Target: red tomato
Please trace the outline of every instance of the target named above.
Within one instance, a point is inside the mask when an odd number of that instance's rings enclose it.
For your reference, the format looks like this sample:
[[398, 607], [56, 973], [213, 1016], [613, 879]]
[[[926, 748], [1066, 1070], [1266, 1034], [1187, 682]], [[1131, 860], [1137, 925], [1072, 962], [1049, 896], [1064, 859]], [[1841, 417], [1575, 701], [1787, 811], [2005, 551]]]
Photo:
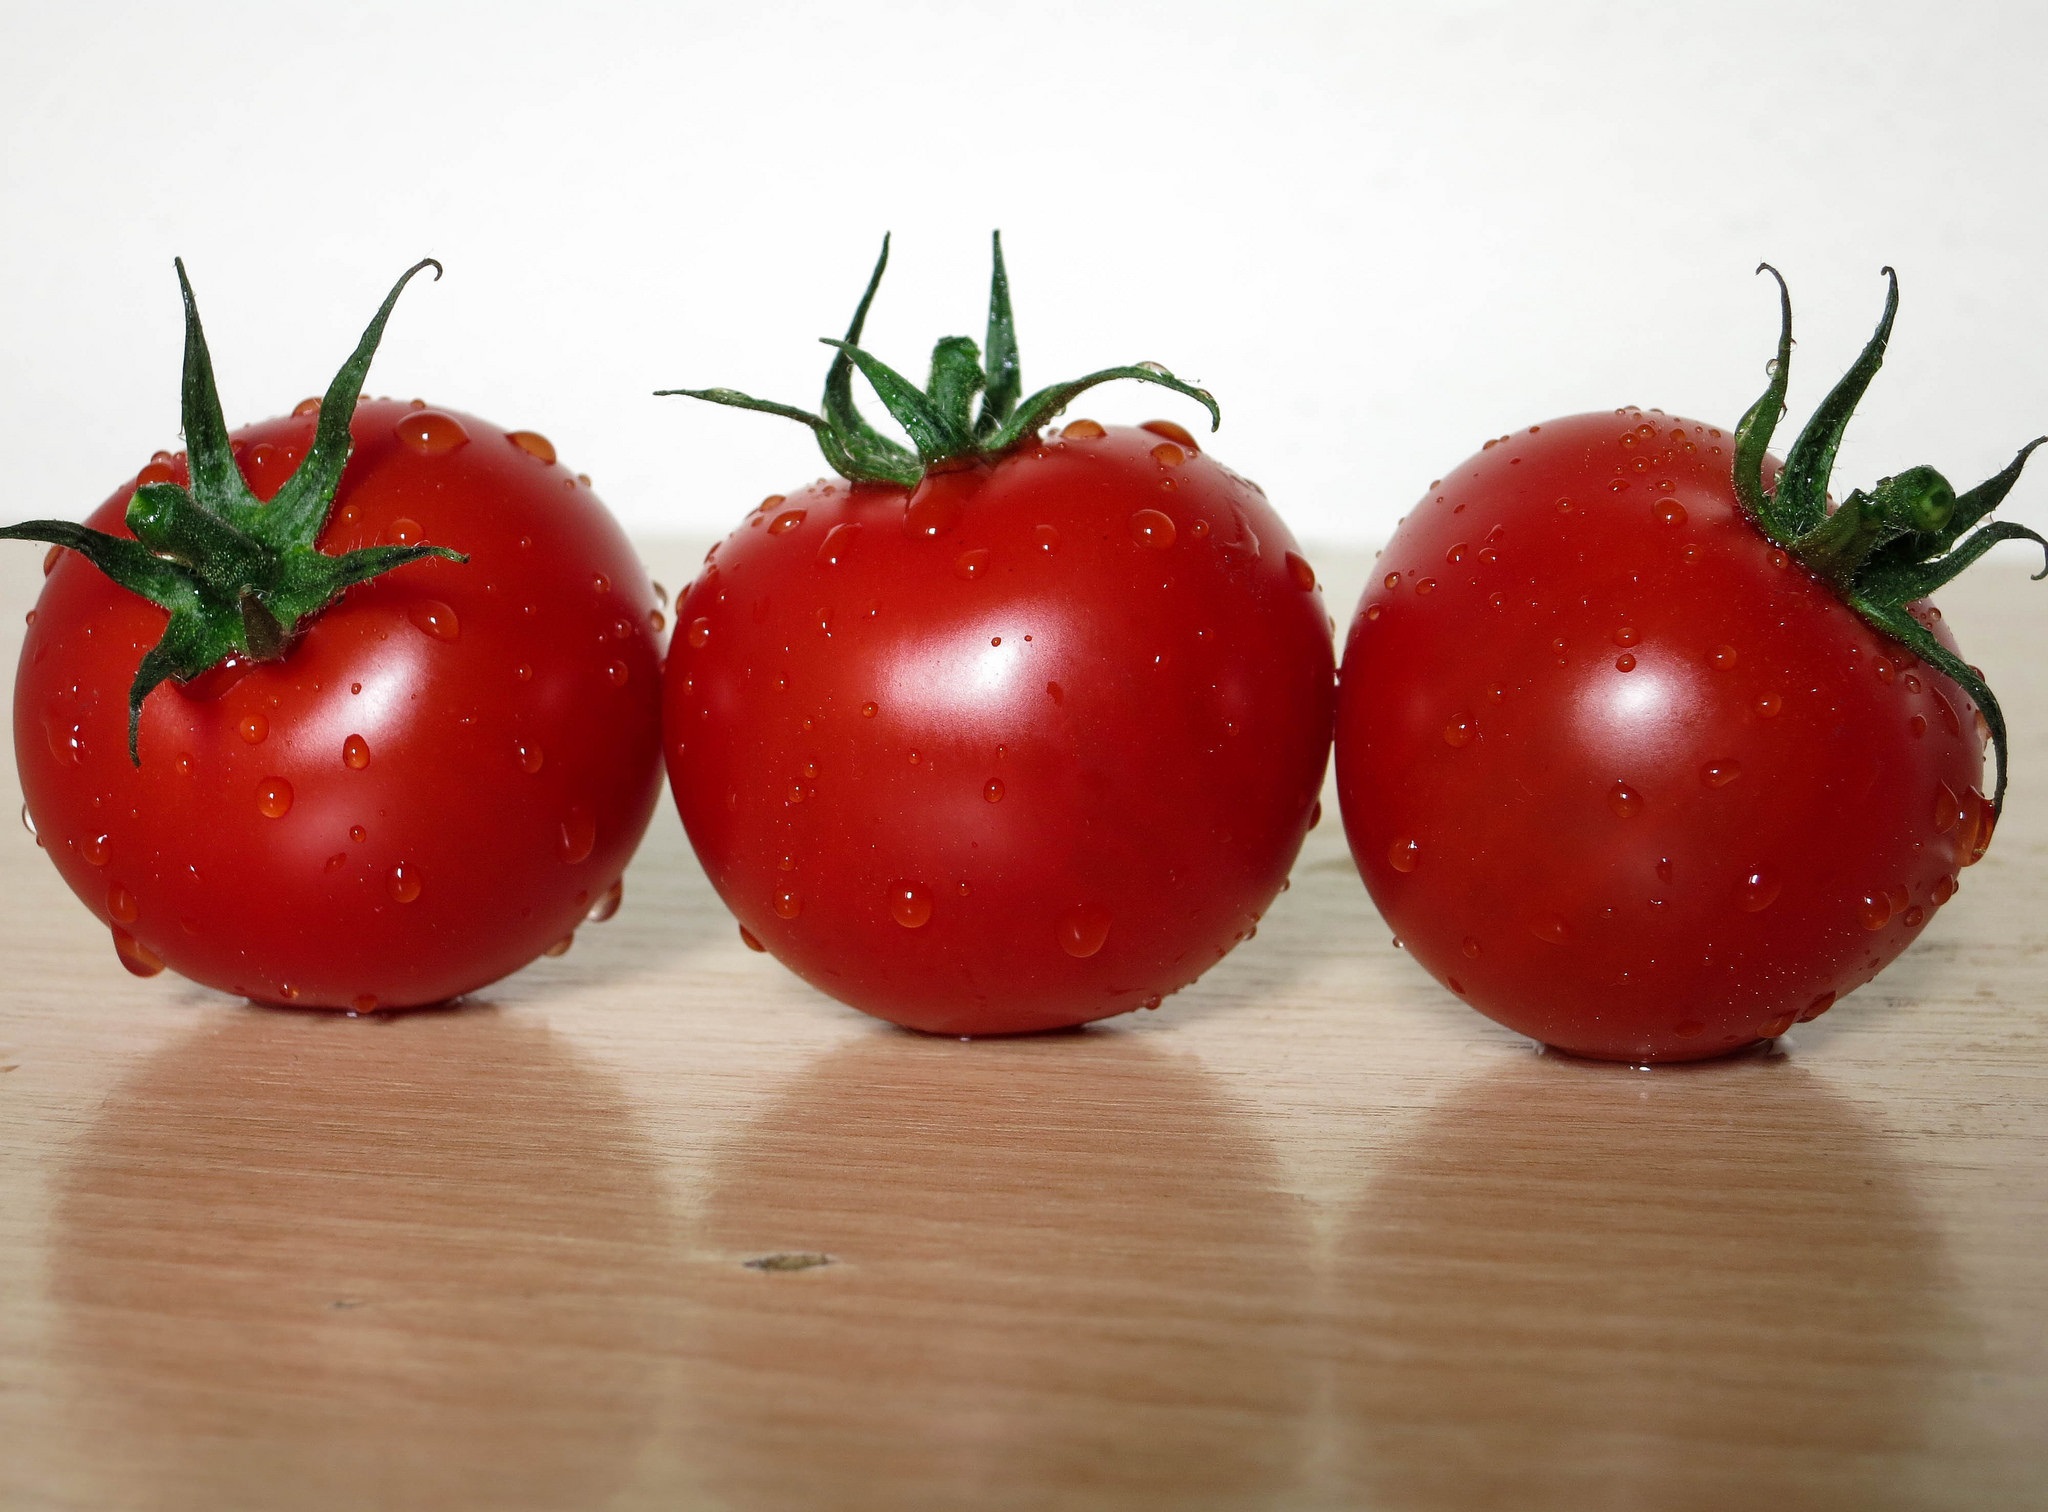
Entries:
[[[270, 1002], [362, 1010], [436, 1003], [502, 977], [567, 939], [588, 912], [608, 907], [658, 794], [659, 617], [651, 584], [615, 521], [543, 439], [449, 410], [378, 399], [354, 409], [353, 446], [319, 544], [324, 552], [421, 540], [460, 548], [468, 563], [422, 560], [355, 587], [309, 623], [281, 660], [242, 664], [155, 688], [141, 709], [137, 766], [129, 758], [127, 693], [143, 654], [165, 633], [166, 614], [71, 552], [57, 552], [22, 651], [13, 704], [20, 777], [39, 840], [73, 890], [111, 928], [124, 965], [145, 976], [166, 966], [207, 985]], [[270, 500], [311, 445], [319, 406], [310, 401], [293, 414], [234, 433], [239, 468], [258, 498]], [[87, 524], [125, 537], [124, 511], [138, 484], [189, 481], [185, 457], [161, 454], [96, 510]]]
[[1205, 455], [1180, 426], [1110, 427], [1081, 420], [990, 461], [931, 473], [915, 486], [827, 481], [767, 501], [719, 546], [677, 607], [678, 634], [666, 676], [665, 740], [672, 788], [698, 856], [747, 936], [820, 989], [874, 1015], [921, 1030], [964, 1035], [1044, 1030], [1158, 1004], [1248, 937], [1283, 882], [1309, 825], [1327, 754], [1333, 695], [1328, 620], [1311, 570], [1259, 490]]
[[1700, 423], [1631, 408], [1546, 423], [1492, 443], [1429, 490], [1386, 547], [1348, 635], [1337, 726], [1337, 776], [1349, 843], [1373, 898], [1408, 951], [1453, 992], [1508, 1027], [1578, 1055], [1640, 1061], [1692, 1059], [1729, 1052], [1816, 1016], [1894, 960], [1957, 889], [1957, 873], [1983, 853], [1991, 822], [1976, 704], [1950, 680], [1873, 628], [1751, 521], [1730, 483], [1734, 437]]

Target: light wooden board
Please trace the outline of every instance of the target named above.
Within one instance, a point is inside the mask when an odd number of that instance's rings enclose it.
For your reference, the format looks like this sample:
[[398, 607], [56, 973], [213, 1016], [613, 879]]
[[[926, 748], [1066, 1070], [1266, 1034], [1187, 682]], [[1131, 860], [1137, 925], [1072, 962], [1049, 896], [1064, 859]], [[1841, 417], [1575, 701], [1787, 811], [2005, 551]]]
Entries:
[[[1949, 617], [2012, 711], [2018, 783], [1995, 846], [1919, 945], [1890, 973], [1763, 1057], [1648, 1074], [1545, 1057], [1456, 1004], [1392, 947], [1352, 870], [1332, 808], [1258, 937], [1159, 1013], [1039, 1041], [940, 1043], [889, 1030], [821, 998], [739, 943], [664, 805], [613, 921], [456, 1011], [368, 1021], [256, 1010], [166, 977], [136, 982], [22, 830], [0, 855], [0, 1503], [10, 1508], [1955, 1508], [2048, 1505], [2048, 670], [2038, 652], [2048, 599], [2000, 559], [1950, 598]], [[0, 555], [7, 667], [36, 581], [36, 552]], [[1325, 558], [1340, 623], [1368, 563]], [[680, 584], [696, 554], [657, 542], [656, 576]], [[744, 1261], [812, 1252], [833, 1264], [765, 1272]]]

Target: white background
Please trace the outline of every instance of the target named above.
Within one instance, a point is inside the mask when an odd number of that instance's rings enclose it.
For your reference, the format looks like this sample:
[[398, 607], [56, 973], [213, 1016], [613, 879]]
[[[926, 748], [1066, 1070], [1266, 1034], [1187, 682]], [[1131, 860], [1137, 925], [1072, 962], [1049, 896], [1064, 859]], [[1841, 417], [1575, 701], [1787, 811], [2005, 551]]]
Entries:
[[[659, 386], [724, 384], [808, 406], [886, 229], [897, 243], [868, 344], [919, 379], [935, 336], [982, 330], [989, 227], [1005, 230], [1029, 387], [1112, 363], [1154, 358], [1216, 390], [1225, 414], [1214, 451], [1262, 483], [1305, 540], [1368, 541], [1483, 438], [1558, 414], [1634, 401], [1728, 425], [1758, 392], [1776, 329], [1772, 289], [1751, 268], [1768, 256], [1790, 276], [1802, 339], [1791, 401], [1795, 424], [1852, 357], [1881, 308], [1883, 262], [1904, 276], [1898, 339], [1841, 460], [1845, 484], [1928, 461], [1966, 487], [2048, 426], [2047, 26], [2037, 5], [1075, 3], [580, 4], [0, 4], [0, 438], [7, 464], [0, 518], [81, 514], [175, 435], [180, 320], [170, 256], [188, 260], [234, 424], [274, 414], [322, 388], [397, 272], [422, 254], [445, 260], [447, 279], [413, 286], [396, 315], [369, 385], [544, 431], [638, 532], [722, 532], [749, 504], [823, 470], [807, 431], [648, 393]], [[1101, 419], [1198, 418], [1185, 400], [1125, 385], [1076, 407]], [[2029, 480], [2014, 514], [2040, 522], [2048, 484]]]

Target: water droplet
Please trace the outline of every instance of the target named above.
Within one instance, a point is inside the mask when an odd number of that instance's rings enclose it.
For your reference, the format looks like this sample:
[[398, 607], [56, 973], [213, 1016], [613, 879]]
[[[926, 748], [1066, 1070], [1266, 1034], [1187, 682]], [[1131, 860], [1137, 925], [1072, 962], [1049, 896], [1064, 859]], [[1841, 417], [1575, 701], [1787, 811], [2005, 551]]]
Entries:
[[1674, 526], [1683, 525], [1687, 519], [1687, 512], [1683, 506], [1674, 499], [1666, 498], [1657, 501], [1655, 508], [1656, 517], [1662, 523]]
[[1623, 625], [1617, 627], [1612, 633], [1612, 641], [1618, 646], [1625, 647], [1631, 647], [1639, 641], [1639, 633], [1633, 626]]
[[1561, 946], [1567, 943], [1571, 937], [1569, 926], [1560, 916], [1546, 915], [1530, 923], [1529, 932], [1539, 940], [1552, 945]]
[[962, 506], [952, 492], [939, 490], [928, 481], [909, 498], [905, 508], [904, 525], [907, 532], [915, 538], [935, 538], [948, 532], [957, 525], [962, 513]]
[[1912, 905], [1905, 910], [1903, 916], [1903, 922], [1907, 928], [1918, 928], [1925, 922], [1925, 909], [1917, 905]]
[[1413, 837], [1402, 836], [1392, 840], [1387, 852], [1387, 864], [1399, 873], [1410, 873], [1414, 871], [1419, 861], [1419, 844]]
[[1768, 908], [1776, 901], [1782, 890], [1782, 879], [1774, 872], [1760, 868], [1748, 874], [1744, 879], [1738, 892], [1738, 905], [1743, 911], [1755, 913]]
[[1040, 524], [1035, 527], [1033, 534], [1034, 545], [1042, 552], [1052, 554], [1058, 550], [1060, 543], [1059, 532], [1051, 524]]
[[1637, 660], [1633, 654], [1625, 652], [1617, 656], [1614, 665], [1616, 670], [1625, 673], [1633, 671], [1637, 664]]
[[37, 828], [27, 803], [23, 802], [20, 811], [21, 823], [28, 833], [40, 843]]
[[773, 517], [768, 526], [769, 533], [777, 535], [785, 534], [798, 528], [806, 519], [808, 512], [800, 508], [783, 512]]
[[1197, 442], [1185, 428], [1169, 420], [1152, 420], [1142, 423], [1139, 428], [1173, 442], [1191, 454], [1200, 450]]
[[363, 770], [369, 765], [371, 753], [366, 740], [359, 734], [350, 734], [343, 743], [342, 758], [346, 766], [354, 770]]
[[1163, 467], [1178, 467], [1186, 461], [1187, 453], [1178, 445], [1170, 441], [1164, 441], [1151, 449], [1150, 456]]
[[1290, 551], [1285, 554], [1285, 565], [1295, 585], [1303, 591], [1312, 591], [1316, 586], [1316, 576], [1312, 567], [1305, 558], [1294, 552]]
[[1046, 685], [1046, 693], [1057, 706], [1063, 704], [1064, 698], [1064, 690], [1057, 681], [1049, 681]]
[[1639, 812], [1644, 802], [1639, 793], [1622, 782], [1617, 782], [1608, 790], [1607, 799], [1609, 807], [1617, 816], [1625, 819], [1630, 818]]
[[1700, 775], [1703, 783], [1712, 788], [1721, 788], [1736, 780], [1741, 774], [1740, 764], [1731, 760], [1723, 760], [1706, 764], [1701, 769]]
[[[102, 834], [81, 840], [78, 845], [80, 856], [94, 867], [102, 867], [107, 864], [110, 853], [110, 836]], [[31, 835], [35, 833], [32, 823], [29, 827]], [[27, 812], [25, 804], [23, 814], [26, 822]]]
[[1724, 644], [1716, 648], [1710, 658], [1712, 665], [1719, 670], [1731, 670], [1738, 662], [1738, 651], [1731, 645]]
[[353, 843], [362, 844], [367, 840], [367, 831], [362, 825], [356, 825], [350, 827], [349, 836]]
[[1831, 990], [1816, 997], [1798, 1017], [1800, 1022], [1809, 1022], [1825, 1013], [1836, 1002], [1837, 994]]
[[1481, 944], [1476, 938], [1468, 936], [1463, 939], [1460, 948], [1462, 954], [1469, 959], [1478, 959], [1482, 952]]
[[1005, 784], [999, 779], [992, 778], [985, 785], [983, 795], [986, 801], [992, 804], [1000, 802], [1005, 794]]
[[538, 743], [523, 740], [515, 742], [514, 751], [517, 762], [522, 771], [530, 775], [538, 773], [544, 765], [545, 755], [543, 748]]
[[586, 806], [578, 804], [571, 807], [559, 826], [558, 842], [562, 861], [571, 864], [580, 863], [589, 857], [595, 845], [597, 830], [595, 818]]
[[1323, 806], [1318, 798], [1311, 808], [1307, 825], [1307, 829], [1312, 830], [1318, 826], [1323, 816]]
[[1062, 438], [1072, 440], [1086, 440], [1099, 439], [1106, 435], [1106, 429], [1096, 421], [1089, 419], [1077, 419], [1066, 425], [1060, 433]]
[[310, 415], [316, 415], [320, 411], [322, 400], [318, 397], [310, 397], [299, 402], [291, 411], [292, 417], [304, 417]]
[[1881, 930], [1888, 923], [1892, 913], [1890, 902], [1882, 892], [1865, 895], [1857, 905], [1857, 915], [1862, 927], [1870, 931]]
[[1435, 579], [1424, 577], [1415, 584], [1415, 591], [1417, 595], [1427, 595], [1432, 592], [1436, 584]]
[[1443, 738], [1446, 744], [1455, 748], [1460, 748], [1468, 744], [1475, 730], [1475, 723], [1471, 716], [1463, 712], [1452, 718], [1443, 729]]
[[1938, 905], [1944, 904], [1952, 898], [1958, 890], [1958, 880], [1953, 876], [1945, 874], [1937, 878], [1931, 890], [1933, 901]]
[[461, 424], [451, 416], [435, 410], [419, 409], [410, 411], [400, 419], [394, 427], [393, 433], [402, 444], [415, 453], [427, 456], [445, 455], [466, 444], [470, 438]]
[[986, 548], [975, 548], [961, 553], [954, 563], [954, 574], [964, 580], [972, 581], [984, 574], [990, 564], [991, 552]]
[[1930, 689], [1930, 697], [1943, 724], [1950, 736], [1959, 737], [1961, 733], [1961, 726], [1955, 709], [1939, 691]]
[[739, 936], [744, 945], [750, 950], [759, 953], [765, 953], [766, 947], [742, 925], [738, 927]]
[[614, 687], [624, 687], [630, 679], [630, 669], [624, 661], [614, 660], [606, 664], [605, 675]]
[[1574, 507], [1573, 502], [1567, 497], [1560, 497], [1556, 502], [1556, 508], [1559, 513], [1570, 513]]
[[1083, 903], [1068, 910], [1059, 918], [1056, 931], [1060, 947], [1071, 957], [1085, 959], [1096, 955], [1104, 947], [1112, 926], [1112, 914], [1097, 905]]
[[557, 452], [553, 445], [545, 436], [533, 431], [521, 430], [507, 433], [507, 440], [522, 451], [546, 464], [554, 464], [557, 460]]
[[267, 818], [276, 819], [282, 818], [291, 809], [295, 795], [293, 787], [285, 778], [270, 775], [259, 782], [257, 790], [257, 804], [260, 812]]
[[165, 968], [161, 958], [123, 929], [113, 928], [112, 933], [113, 943], [122, 966], [135, 976], [143, 978], [154, 977]]
[[242, 740], [247, 744], [254, 745], [262, 743], [267, 736], [268, 730], [268, 721], [266, 716], [260, 712], [253, 712], [246, 715], [238, 722], [237, 729]]
[[422, 884], [416, 867], [402, 862], [392, 868], [387, 879], [388, 889], [394, 900], [402, 904], [409, 904], [417, 900], [421, 894]]
[[770, 903], [777, 916], [785, 920], [794, 920], [800, 915], [802, 907], [802, 896], [793, 890], [785, 889], [775, 893]]
[[569, 934], [554, 942], [544, 949], [542, 954], [549, 958], [559, 958], [566, 955], [573, 946], [576, 933], [572, 930]]
[[117, 923], [134, 924], [139, 916], [139, 906], [134, 896], [122, 883], [116, 882], [109, 886], [106, 902], [110, 917]]
[[1875, 665], [1875, 672], [1880, 682], [1889, 686], [1896, 680], [1896, 670], [1887, 661], [1879, 660]]
[[1754, 712], [1761, 718], [1773, 718], [1781, 711], [1783, 702], [1781, 696], [1775, 693], [1766, 693], [1758, 696], [1753, 705]]
[[422, 632], [432, 638], [446, 642], [458, 640], [460, 633], [460, 627], [454, 610], [448, 604], [432, 599], [423, 599], [414, 601], [408, 608], [408, 619]]
[[1962, 811], [1960, 801], [1951, 789], [1945, 784], [1938, 784], [1934, 802], [1933, 813], [1934, 824], [1938, 833], [1946, 833], [1955, 828], [1961, 817]]
[[869, 700], [862, 705], [861, 711], [862, 717], [873, 718], [878, 714], [878, 704]]
[[346, 864], [347, 858], [346, 853], [338, 852], [329, 856], [323, 866], [323, 871], [330, 875], [342, 869]]
[[921, 928], [929, 922], [933, 909], [930, 893], [922, 884], [913, 881], [899, 880], [890, 884], [887, 890], [887, 899], [891, 915], [900, 926], [907, 929]]
[[1141, 546], [1161, 550], [1171, 547], [1176, 540], [1176, 528], [1172, 519], [1162, 511], [1147, 508], [1137, 511], [1131, 517], [1130, 526], [1133, 537]]

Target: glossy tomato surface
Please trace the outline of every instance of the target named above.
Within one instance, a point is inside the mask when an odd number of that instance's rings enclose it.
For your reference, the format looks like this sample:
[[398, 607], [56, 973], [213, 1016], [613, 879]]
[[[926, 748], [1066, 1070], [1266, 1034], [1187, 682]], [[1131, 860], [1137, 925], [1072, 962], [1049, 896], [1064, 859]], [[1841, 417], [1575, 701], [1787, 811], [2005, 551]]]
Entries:
[[666, 680], [665, 753], [682, 820], [711, 879], [749, 937], [820, 989], [872, 1014], [921, 1030], [966, 1035], [1054, 1029], [1158, 1003], [1246, 939], [1283, 882], [1310, 823], [1330, 743], [1333, 671], [1328, 619], [1310, 567], [1260, 491], [1202, 453], [1178, 425], [1110, 429], [1080, 420], [991, 464], [928, 475], [917, 488], [830, 481], [768, 500], [720, 545], [682, 600]]
[[[361, 1010], [436, 1003], [502, 977], [567, 939], [589, 911], [604, 905], [643, 833], [659, 788], [659, 638], [652, 584], [611, 516], [538, 434], [508, 432], [470, 415], [377, 399], [356, 408], [351, 453], [320, 547], [331, 554], [369, 544], [426, 541], [469, 553], [467, 564], [427, 559], [351, 589], [311, 623], [280, 662], [225, 668], [152, 692], [142, 710], [139, 769], [128, 758], [127, 693], [142, 654], [160, 637], [167, 616], [72, 553], [57, 550], [22, 650], [13, 710], [21, 781], [39, 840], [71, 887], [109, 926], [123, 962], [142, 975], [166, 965], [200, 983], [265, 1001]], [[239, 464], [259, 499], [273, 495], [312, 441], [312, 401], [297, 413], [234, 433]], [[89, 525], [118, 535], [136, 481], [186, 481], [184, 459], [161, 454], [90, 516]]]
[[1508, 1027], [1575, 1054], [1633, 1061], [1700, 1059], [1773, 1037], [1871, 979], [1919, 934], [1989, 839], [1982, 734], [1968, 696], [1865, 623], [1751, 525], [1733, 497], [1729, 435], [1714, 427], [1634, 409], [1567, 418], [1499, 439], [1430, 489], [1383, 552], [1347, 637], [1339, 704], [1335, 766], [1349, 842], [1371, 895], [1405, 946], [1448, 989]]

